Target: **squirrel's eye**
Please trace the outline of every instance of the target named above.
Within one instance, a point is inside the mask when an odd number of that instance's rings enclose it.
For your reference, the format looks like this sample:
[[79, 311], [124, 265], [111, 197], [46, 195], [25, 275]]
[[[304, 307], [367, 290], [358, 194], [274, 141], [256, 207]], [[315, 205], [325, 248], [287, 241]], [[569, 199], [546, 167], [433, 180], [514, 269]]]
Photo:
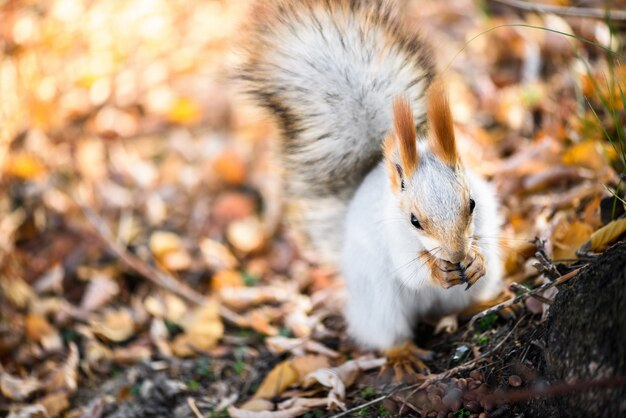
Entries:
[[472, 199], [469, 200], [470, 206], [470, 214], [472, 214], [474, 210], [475, 206], [475, 201]]
[[418, 229], [423, 229], [417, 218], [412, 214], [411, 215], [411, 221], [412, 225]]

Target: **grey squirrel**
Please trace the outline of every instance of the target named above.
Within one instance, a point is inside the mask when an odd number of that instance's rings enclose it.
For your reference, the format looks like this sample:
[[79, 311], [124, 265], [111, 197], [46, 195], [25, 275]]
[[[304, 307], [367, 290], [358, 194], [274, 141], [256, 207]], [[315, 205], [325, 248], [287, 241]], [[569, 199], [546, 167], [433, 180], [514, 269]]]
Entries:
[[495, 238], [500, 234], [498, 204], [489, 185], [465, 169], [458, 157], [450, 109], [440, 76], [436, 72], [429, 46], [418, 35], [404, 28], [399, 3], [392, 0], [268, 0], [256, 2], [245, 30], [243, 60], [238, 72], [245, 91], [276, 118], [281, 132], [279, 151], [291, 212], [291, 220], [325, 262], [338, 263], [348, 289], [346, 313], [349, 334], [363, 347], [387, 351], [411, 341], [417, 320], [439, 321], [439, 327], [451, 331], [456, 328], [455, 314], [477, 301], [491, 299], [500, 293], [502, 270]]

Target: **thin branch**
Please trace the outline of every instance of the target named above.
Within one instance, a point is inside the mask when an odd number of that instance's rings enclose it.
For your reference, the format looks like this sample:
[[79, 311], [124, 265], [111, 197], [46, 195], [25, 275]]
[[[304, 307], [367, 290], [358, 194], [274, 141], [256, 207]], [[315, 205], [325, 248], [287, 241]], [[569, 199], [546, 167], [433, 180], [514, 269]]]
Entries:
[[[114, 240], [111, 232], [104, 220], [97, 215], [91, 208], [84, 204], [80, 203], [78, 199], [73, 199], [77, 204], [93, 227], [101, 241], [124, 263], [130, 268], [157, 286], [169, 291], [179, 296], [188, 301], [198, 305], [206, 304], [207, 298], [182, 282], [176, 279], [168, 273], [153, 267], [144, 262]], [[220, 304], [219, 311], [221, 317], [226, 320], [238, 326], [245, 326], [246, 321], [237, 313]]]
[[329, 418], [337, 418], [345, 416], [352, 416], [352, 413], [376, 404], [386, 399], [398, 390], [394, 389], [387, 394], [374, 399], [365, 403], [352, 408], [335, 415], [333, 415]]
[[172, 276], [147, 264], [143, 261], [128, 251], [114, 240], [112, 233], [104, 221], [92, 209], [87, 206], [77, 202], [86, 217], [94, 228], [102, 242], [122, 261], [129, 267], [158, 286], [163, 288], [187, 300], [196, 304], [201, 305], [206, 302], [206, 298], [185, 284], [177, 280]]
[[550, 13], [563, 16], [581, 17], [606, 20], [606, 19], [614, 21], [626, 21], [626, 11], [621, 10], [617, 10], [593, 8], [571, 7], [543, 4], [531, 3], [527, 1], [519, 0], [492, 0], [490, 1], [527, 11], [542, 13]]
[[425, 380], [425, 381], [419, 384], [415, 390], [416, 391], [424, 388], [430, 384], [437, 382], [454, 375], [462, 371], [473, 368], [477, 364], [482, 361], [491, 356], [500, 349], [504, 343], [513, 333], [524, 318], [523, 316], [513, 327], [492, 349], [475, 359], [466, 362], [449, 370], [445, 371]]
[[188, 397], [187, 400], [187, 402], [190, 408], [197, 418], [204, 418], [204, 417], [199, 410], [195, 402], [194, 398], [190, 397]]
[[555, 286], [559, 285], [573, 278], [583, 269], [588, 266], [585, 265], [559, 277], [554, 280], [536, 288], [497, 305], [487, 309], [473, 316], [468, 325], [467, 330], [465, 333], [465, 337], [467, 337], [468, 333], [473, 329], [475, 322], [479, 319], [491, 314], [499, 312], [503, 309], [515, 304]]

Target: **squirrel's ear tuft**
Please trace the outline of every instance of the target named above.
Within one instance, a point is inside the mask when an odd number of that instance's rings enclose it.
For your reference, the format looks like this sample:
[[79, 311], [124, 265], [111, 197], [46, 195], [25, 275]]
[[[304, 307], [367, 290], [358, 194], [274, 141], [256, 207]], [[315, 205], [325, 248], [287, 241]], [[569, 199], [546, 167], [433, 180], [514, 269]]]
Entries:
[[399, 98], [394, 99], [393, 106], [394, 133], [397, 139], [398, 143], [402, 168], [406, 176], [411, 176], [417, 167], [418, 163], [418, 159], [416, 137], [416, 131], [412, 108], [410, 102], [405, 98]]
[[416, 135], [416, 131], [411, 106], [408, 100], [401, 98], [396, 98], [393, 103], [393, 121], [394, 127], [393, 131], [389, 133], [383, 144], [383, 150], [387, 168], [388, 175], [393, 189], [397, 191], [404, 191], [404, 185], [407, 178], [413, 175], [419, 162], [417, 150]]
[[458, 159], [452, 116], [448, 100], [443, 83], [441, 78], [436, 78], [433, 82], [428, 91], [427, 97], [428, 105], [429, 142], [430, 147], [434, 154], [446, 164], [453, 167], [457, 165]]

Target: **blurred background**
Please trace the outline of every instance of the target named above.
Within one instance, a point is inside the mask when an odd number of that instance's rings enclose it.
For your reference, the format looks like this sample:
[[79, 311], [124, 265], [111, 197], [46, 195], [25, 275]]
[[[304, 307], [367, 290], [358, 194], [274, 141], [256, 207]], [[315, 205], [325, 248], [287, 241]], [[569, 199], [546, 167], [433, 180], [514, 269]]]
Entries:
[[[22, 1], [0, 0], [0, 337], [2, 414], [41, 404], [50, 416], [83, 416], [90, 401], [102, 398], [100, 382], [119, 377], [114, 394], [121, 403], [138, 401], [141, 380], [130, 380], [124, 370], [145, 361], [187, 358], [215, 359], [210, 373], [198, 374], [198, 360], [177, 378], [194, 387], [204, 413], [247, 400], [285, 349], [266, 342], [275, 337], [325, 342], [330, 363], [341, 364], [354, 349], [346, 344], [341, 317], [341, 285], [332, 271], [303, 259], [282, 223], [279, 175], [268, 151], [278, 134], [272, 120], [236, 94], [230, 76], [237, 63], [237, 36], [251, 2], [242, 0], [76, 0]], [[625, 74], [622, 54], [625, 2], [546, 0], [539, 9], [525, 1], [406, 1], [406, 18], [434, 43], [438, 63], [448, 84], [463, 161], [496, 184], [506, 218], [502, 246], [508, 280], [535, 286], [543, 280], [535, 268], [535, 235], [545, 240], [545, 251], [555, 261], [568, 262], [597, 229], [615, 217], [615, 213], [602, 215], [601, 202], [620, 192], [625, 159], [623, 86]], [[589, 10], [603, 11], [608, 6], [615, 14], [597, 19]], [[546, 305], [531, 303], [526, 308], [540, 317]], [[118, 408], [102, 400], [111, 414]], [[205, 295], [212, 302], [197, 306]]]

